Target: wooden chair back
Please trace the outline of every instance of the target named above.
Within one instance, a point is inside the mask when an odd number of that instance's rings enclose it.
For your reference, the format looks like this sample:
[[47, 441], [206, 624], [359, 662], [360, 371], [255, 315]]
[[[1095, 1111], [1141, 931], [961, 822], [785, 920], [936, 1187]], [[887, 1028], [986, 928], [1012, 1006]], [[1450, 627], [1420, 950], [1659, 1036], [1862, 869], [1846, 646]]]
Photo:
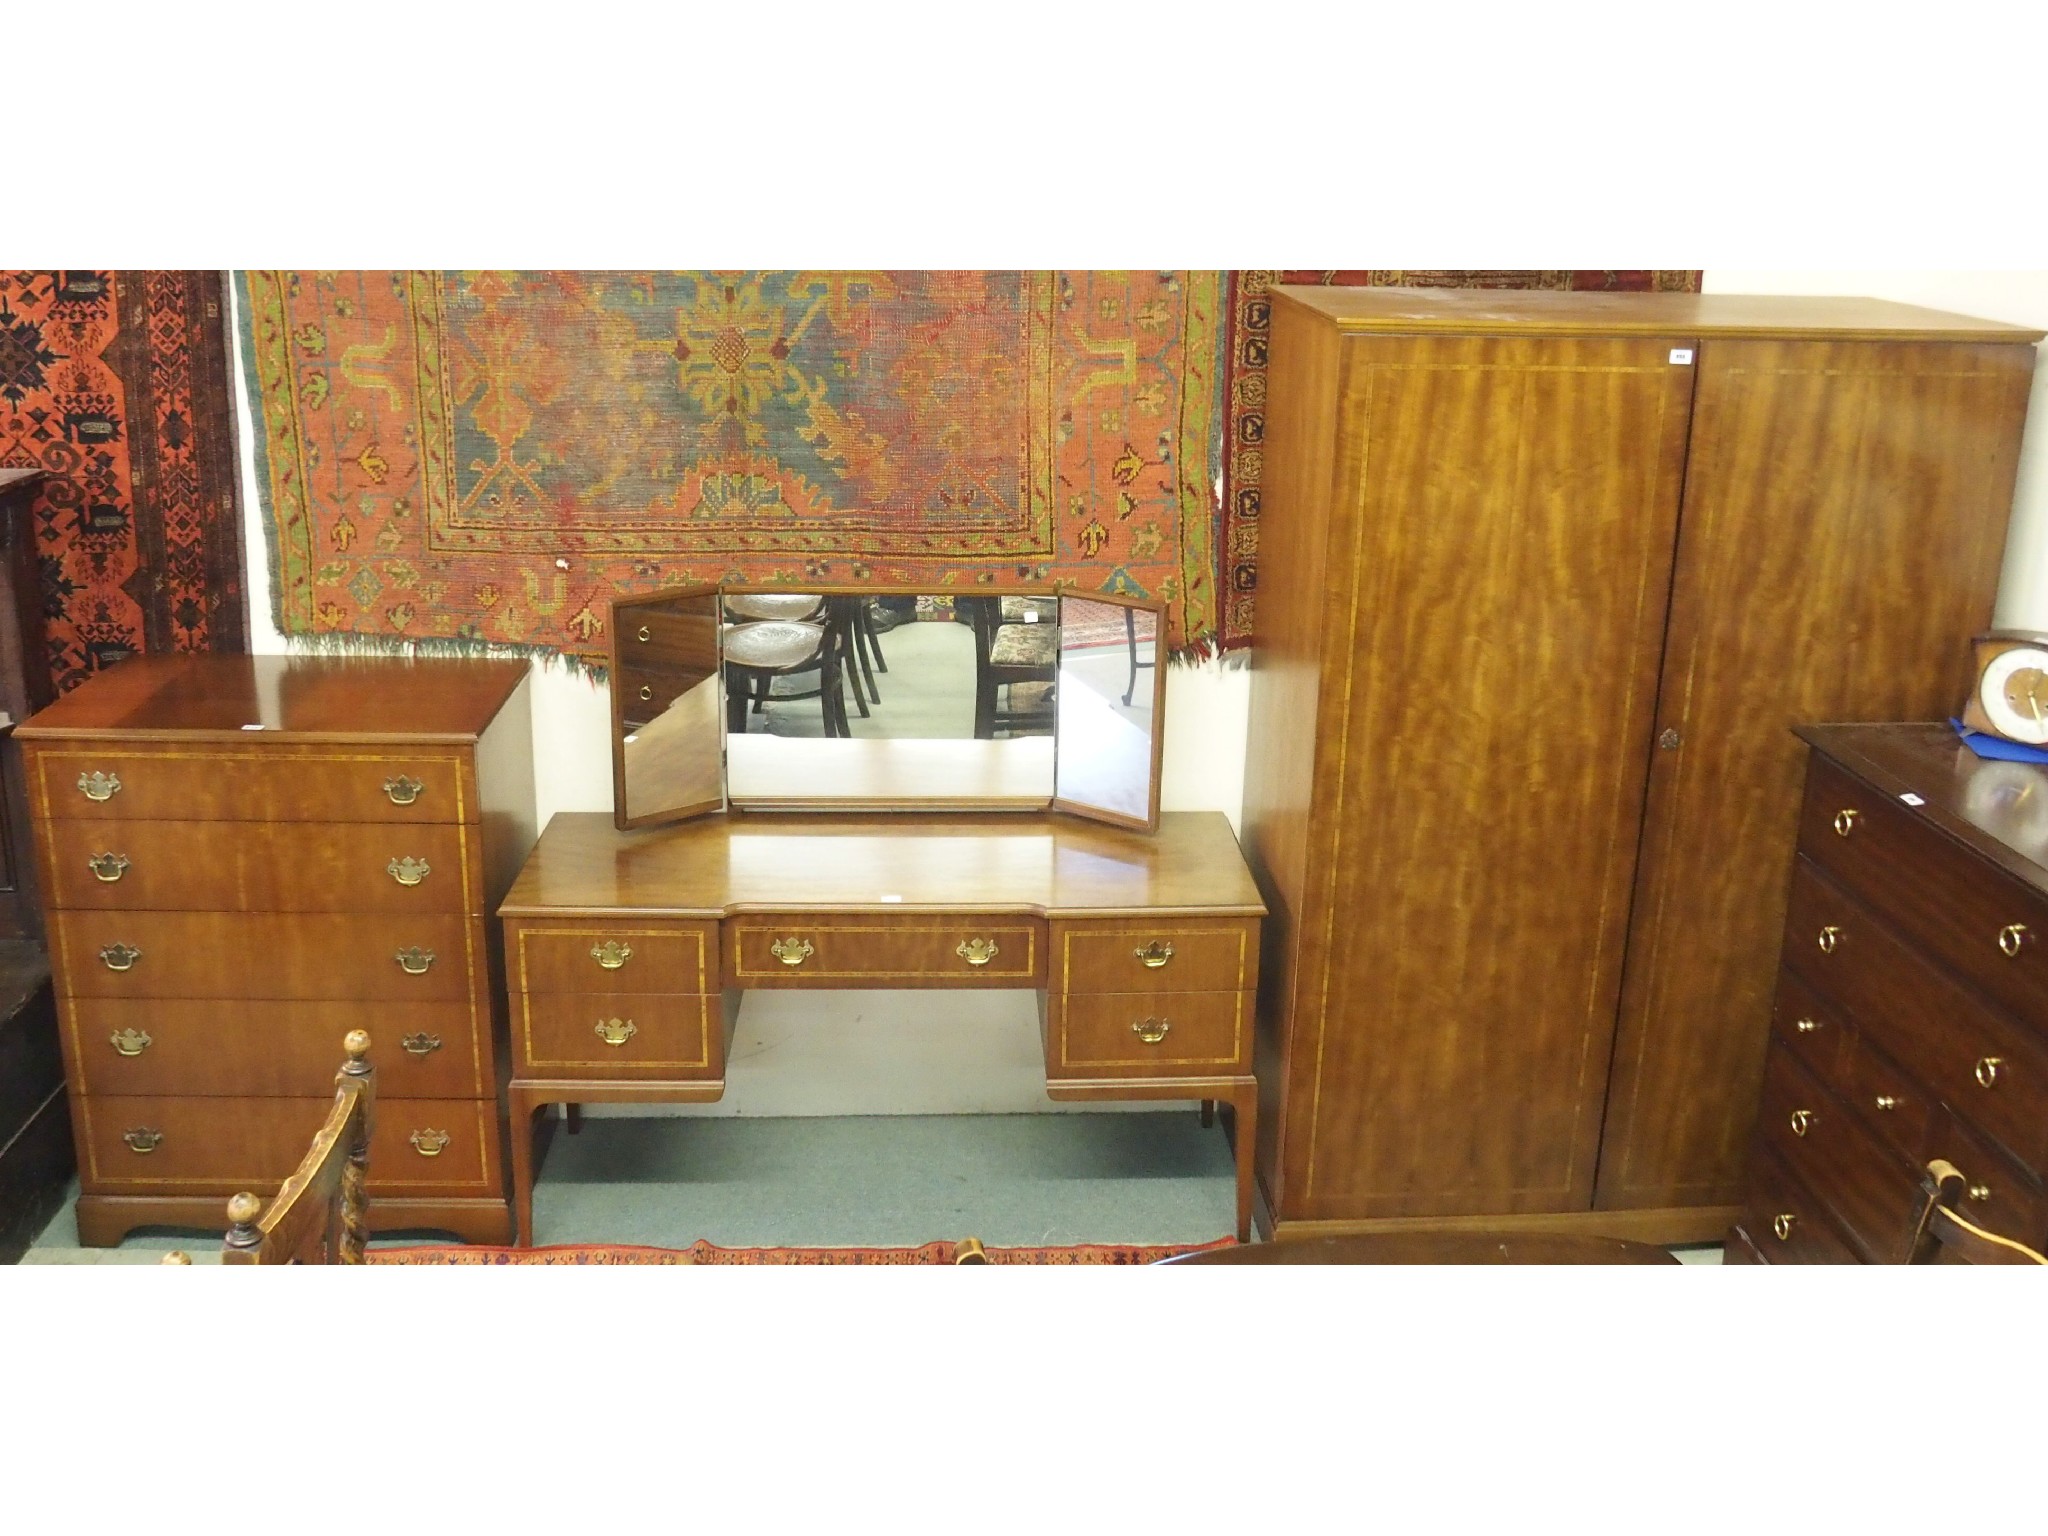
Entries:
[[374, 1096], [374, 1072], [368, 1060], [370, 1036], [358, 1029], [344, 1039], [346, 1058], [336, 1077], [335, 1103], [296, 1171], [287, 1179], [266, 1211], [254, 1193], [237, 1193], [228, 1204], [230, 1226], [223, 1245], [223, 1264], [362, 1263], [368, 1233], [366, 1175]]
[[1966, 1176], [1947, 1160], [1935, 1159], [1928, 1164], [1921, 1178], [1922, 1205], [1908, 1255], [1908, 1263], [2032, 1264], [2048, 1266], [2048, 1257], [2022, 1244], [1979, 1227], [1960, 1213], [1959, 1206], [1969, 1185]]

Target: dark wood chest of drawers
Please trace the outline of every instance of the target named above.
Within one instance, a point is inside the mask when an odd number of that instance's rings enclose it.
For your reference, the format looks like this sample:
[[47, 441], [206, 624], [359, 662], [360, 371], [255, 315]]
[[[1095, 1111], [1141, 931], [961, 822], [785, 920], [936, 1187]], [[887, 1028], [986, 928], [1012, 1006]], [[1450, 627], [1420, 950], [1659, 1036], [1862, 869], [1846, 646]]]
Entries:
[[1941, 725], [1856, 725], [1802, 729], [1811, 750], [1761, 1102], [1744, 1207], [1726, 1247], [1731, 1262], [1902, 1262], [1918, 1209], [1917, 1172], [1933, 1156], [1953, 1162], [1969, 1178], [1968, 1214], [1979, 1224], [2038, 1248], [2048, 1236], [2048, 780], [2048, 768], [1978, 759]]
[[295, 1165], [324, 1113], [342, 1036], [354, 1027], [370, 1032], [379, 1086], [369, 1174], [374, 1226], [440, 1228], [477, 1241], [506, 1240], [503, 960], [489, 915], [536, 838], [526, 666], [515, 662], [184, 656], [124, 662], [48, 708], [21, 732], [81, 1180], [80, 1242], [107, 1245], [138, 1225], [218, 1226], [228, 1194], [273, 1189]]

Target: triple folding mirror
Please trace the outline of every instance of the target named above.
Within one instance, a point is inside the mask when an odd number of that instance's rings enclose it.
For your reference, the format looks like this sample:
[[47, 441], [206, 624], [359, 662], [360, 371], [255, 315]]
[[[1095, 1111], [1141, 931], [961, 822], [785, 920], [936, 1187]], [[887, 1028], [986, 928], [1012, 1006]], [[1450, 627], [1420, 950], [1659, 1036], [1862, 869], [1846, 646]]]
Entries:
[[1148, 831], [1157, 826], [1164, 669], [1159, 663], [1162, 610], [1155, 602], [1108, 595], [1077, 596], [1040, 590], [899, 592], [826, 590], [796, 594], [699, 585], [613, 603], [611, 664], [616, 824], [625, 829], [721, 810], [1062, 810]]

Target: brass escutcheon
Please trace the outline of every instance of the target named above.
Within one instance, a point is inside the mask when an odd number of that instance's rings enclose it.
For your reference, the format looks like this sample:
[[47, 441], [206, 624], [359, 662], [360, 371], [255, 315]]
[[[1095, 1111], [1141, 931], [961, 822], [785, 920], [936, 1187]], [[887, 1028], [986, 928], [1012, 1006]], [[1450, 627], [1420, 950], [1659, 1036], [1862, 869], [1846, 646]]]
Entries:
[[997, 943], [993, 939], [968, 938], [957, 947], [956, 954], [965, 959], [970, 966], [978, 967], [986, 965], [999, 954]]
[[1841, 930], [1836, 925], [1826, 925], [1821, 928], [1817, 937], [1817, 945], [1822, 953], [1832, 955], [1838, 946]]
[[1134, 1021], [1131, 1026], [1132, 1031], [1142, 1041], [1148, 1044], [1157, 1044], [1166, 1037], [1170, 1029], [1170, 1021], [1163, 1018], [1148, 1018], [1140, 1021]]
[[411, 887], [419, 885], [430, 873], [430, 865], [426, 860], [409, 857], [393, 858], [387, 866], [387, 873], [402, 886]]
[[1833, 819], [1833, 829], [1837, 835], [1845, 838], [1850, 836], [1860, 816], [1860, 812], [1852, 808], [1846, 808], [1837, 812]]
[[808, 940], [792, 937], [774, 941], [770, 947], [771, 954], [787, 966], [799, 966], [816, 951]]
[[117, 1053], [125, 1057], [137, 1057], [152, 1044], [152, 1038], [148, 1033], [132, 1028], [125, 1028], [110, 1035], [110, 1043]]
[[141, 950], [125, 944], [117, 943], [100, 948], [98, 953], [103, 962], [110, 971], [123, 972], [130, 970], [141, 956]]
[[1995, 1087], [2002, 1064], [2002, 1058], [1995, 1056], [1987, 1056], [1979, 1059], [1974, 1068], [1975, 1079], [1982, 1088], [1989, 1090]]
[[1161, 968], [1174, 956], [1174, 945], [1169, 941], [1160, 941], [1156, 940], [1141, 948], [1134, 948], [1133, 955], [1148, 968]]
[[607, 1020], [598, 1020], [595, 1025], [595, 1032], [608, 1046], [621, 1047], [637, 1032], [634, 1022], [629, 1019], [623, 1020], [616, 1017]]
[[423, 791], [424, 783], [408, 776], [401, 775], [384, 780], [383, 789], [391, 803], [403, 806], [415, 803]]
[[422, 1031], [401, 1038], [401, 1046], [404, 1051], [417, 1057], [424, 1057], [441, 1048], [442, 1042], [440, 1035]]
[[1814, 1122], [1815, 1117], [1812, 1111], [1803, 1108], [1794, 1110], [1789, 1117], [1790, 1127], [1795, 1135], [1803, 1137], [1808, 1134]]
[[77, 787], [90, 800], [103, 803], [120, 791], [122, 786], [118, 774], [93, 772], [81, 773], [77, 781]]
[[2025, 924], [2015, 923], [2001, 928], [1998, 935], [1998, 945], [2001, 952], [2008, 958], [2018, 957], [2029, 934], [2029, 929]]
[[1772, 1223], [1773, 1234], [1781, 1241], [1789, 1241], [1797, 1218], [1795, 1213], [1780, 1213], [1775, 1216]]
[[631, 946], [612, 940], [607, 940], [591, 948], [590, 954], [600, 967], [609, 970], [619, 970], [633, 954]]
[[409, 975], [424, 975], [435, 961], [436, 955], [434, 951], [415, 946], [409, 948], [398, 950], [394, 957], [399, 966]]
[[90, 858], [87, 865], [98, 880], [105, 883], [113, 883], [119, 881], [130, 866], [130, 859], [113, 851]]
[[156, 1150], [163, 1140], [163, 1133], [156, 1128], [143, 1127], [127, 1130], [121, 1139], [137, 1154], [147, 1154]]
[[427, 1129], [414, 1130], [409, 1139], [411, 1144], [421, 1156], [430, 1158], [440, 1155], [452, 1139], [445, 1131]]

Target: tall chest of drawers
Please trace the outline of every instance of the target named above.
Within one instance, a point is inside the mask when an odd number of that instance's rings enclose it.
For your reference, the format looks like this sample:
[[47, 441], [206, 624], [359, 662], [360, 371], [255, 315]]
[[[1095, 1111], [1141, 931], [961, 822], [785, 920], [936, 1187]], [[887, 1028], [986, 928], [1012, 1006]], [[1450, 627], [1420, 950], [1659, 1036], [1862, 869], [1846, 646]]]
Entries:
[[369, 1167], [374, 1227], [440, 1229], [474, 1241], [505, 1242], [510, 1232], [505, 1170], [503, 962], [490, 914], [535, 840], [530, 706], [523, 662], [182, 656], [127, 661], [58, 701], [19, 732], [35, 832], [81, 1181], [79, 1241], [105, 1246], [140, 1225], [218, 1226], [226, 1195], [274, 1188], [298, 1161], [325, 1111], [341, 1038], [354, 1027], [369, 1031], [380, 1084]]
[[1953, 1162], [1969, 1178], [1968, 1214], [1981, 1225], [2039, 1248], [2048, 1237], [2048, 838], [2048, 767], [1977, 759], [1944, 725], [1829, 725], [1800, 731], [1811, 749], [1763, 1089], [1744, 1206], [1726, 1246], [1731, 1262], [1902, 1262], [1916, 1222], [1918, 1170], [1934, 1156]]

